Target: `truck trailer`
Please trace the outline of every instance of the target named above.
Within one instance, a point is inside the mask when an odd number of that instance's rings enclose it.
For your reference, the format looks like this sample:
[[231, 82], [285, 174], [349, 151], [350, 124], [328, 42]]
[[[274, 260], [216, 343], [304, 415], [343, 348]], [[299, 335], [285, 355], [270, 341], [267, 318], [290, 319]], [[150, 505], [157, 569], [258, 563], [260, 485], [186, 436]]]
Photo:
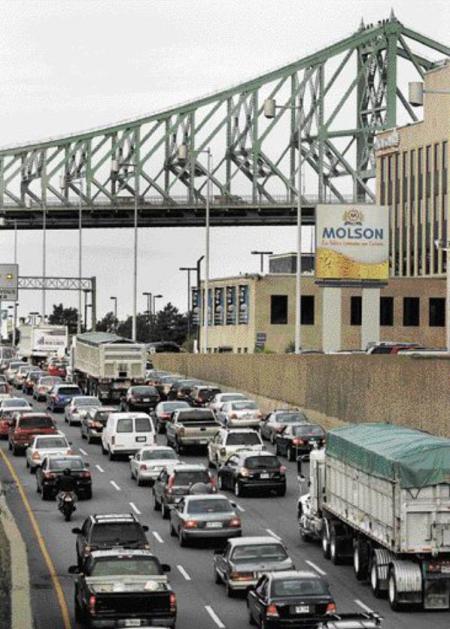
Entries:
[[400, 426], [379, 423], [352, 425], [332, 430], [328, 433], [326, 448], [312, 451], [309, 457], [309, 472], [305, 469], [307, 457], [299, 457], [299, 481], [301, 486], [307, 484], [310, 491], [300, 497], [298, 505], [298, 521], [300, 534], [304, 541], [320, 540], [323, 554], [335, 564], [352, 562], [356, 579], [368, 580], [374, 595], [380, 597], [387, 594], [391, 608], [396, 610], [419, 605], [426, 609], [449, 609], [450, 577], [450, 440]]
[[72, 380], [88, 395], [98, 396], [101, 401], [119, 402], [131, 385], [145, 384], [146, 358], [146, 348], [144, 344], [137, 343], [114, 334], [99, 332], [91, 332], [78, 335], [73, 339], [72, 352]]
[[32, 364], [44, 361], [52, 356], [64, 357], [68, 346], [68, 330], [67, 326], [61, 325], [43, 324], [35, 326], [33, 325], [24, 324], [18, 327], [20, 336], [18, 347], [18, 354], [20, 358], [29, 359]]

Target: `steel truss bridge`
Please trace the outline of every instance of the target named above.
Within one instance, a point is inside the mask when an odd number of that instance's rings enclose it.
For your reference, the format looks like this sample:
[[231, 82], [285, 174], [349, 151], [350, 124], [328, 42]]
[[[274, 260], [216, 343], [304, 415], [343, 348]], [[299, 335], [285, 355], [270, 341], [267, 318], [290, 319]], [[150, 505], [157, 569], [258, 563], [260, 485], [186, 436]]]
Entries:
[[[41, 229], [45, 215], [47, 228], [70, 229], [77, 227], [81, 207], [83, 227], [129, 227], [133, 225], [133, 211], [137, 204], [139, 226], [197, 226], [203, 224], [207, 178], [211, 181], [211, 224], [216, 225], [287, 225], [295, 222], [297, 197], [296, 174], [300, 159], [309, 194], [302, 193], [305, 224], [314, 223], [314, 207], [319, 202], [339, 203], [353, 201], [374, 202], [374, 137], [377, 132], [417, 118], [405, 95], [408, 80], [419, 80], [445, 56], [450, 56], [450, 48], [403, 26], [392, 13], [390, 18], [367, 26], [363, 25], [353, 35], [295, 62], [228, 89], [143, 118], [64, 137], [0, 150], [0, 209], [6, 228]], [[288, 109], [278, 109], [274, 119], [265, 119], [262, 105], [269, 96]], [[208, 174], [205, 151], [209, 146], [213, 155], [213, 166]], [[188, 147], [187, 159], [180, 159], [178, 148], [182, 143]], [[299, 138], [298, 115], [303, 121]]]

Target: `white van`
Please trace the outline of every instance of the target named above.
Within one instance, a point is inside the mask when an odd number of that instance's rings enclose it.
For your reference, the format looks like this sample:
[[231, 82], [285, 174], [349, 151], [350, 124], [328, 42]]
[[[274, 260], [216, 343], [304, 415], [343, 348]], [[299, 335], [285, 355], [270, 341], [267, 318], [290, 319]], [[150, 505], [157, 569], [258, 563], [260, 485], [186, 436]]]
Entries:
[[108, 454], [111, 461], [118, 455], [129, 455], [134, 454], [139, 451], [142, 447], [147, 446], [154, 445], [156, 434], [152, 420], [148, 414], [140, 412], [113, 412], [109, 414], [105, 427], [102, 432], [101, 443], [103, 453]]

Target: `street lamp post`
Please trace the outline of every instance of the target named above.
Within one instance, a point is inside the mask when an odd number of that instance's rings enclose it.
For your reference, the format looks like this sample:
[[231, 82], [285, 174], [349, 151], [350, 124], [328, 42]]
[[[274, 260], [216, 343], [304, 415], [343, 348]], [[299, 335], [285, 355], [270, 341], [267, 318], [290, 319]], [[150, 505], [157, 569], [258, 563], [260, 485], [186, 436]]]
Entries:
[[297, 131], [298, 139], [298, 151], [299, 159], [297, 177], [297, 257], [296, 280], [295, 328], [295, 353], [299, 355], [301, 347], [301, 265], [302, 243], [302, 201], [301, 197], [302, 185], [302, 162], [301, 139], [303, 115], [303, 99], [299, 95], [299, 104], [296, 106], [285, 106], [277, 105], [275, 99], [269, 97], [264, 103], [264, 115], [268, 118], [275, 118], [275, 109], [289, 109], [298, 111]]
[[251, 251], [252, 256], [253, 255], [259, 255], [260, 257], [260, 270], [261, 274], [263, 274], [264, 268], [264, 256], [272, 255], [274, 251]]
[[111, 296], [110, 298], [114, 303], [114, 329], [116, 332], [117, 324], [117, 297], [115, 296]]
[[[447, 234], [443, 239], [434, 241], [436, 248], [446, 252], [446, 312], [445, 316], [446, 328], [446, 347], [448, 352], [450, 352], [450, 272], [449, 267], [450, 239], [450, 233], [448, 225], [447, 228]], [[439, 89], [425, 88], [423, 82], [410, 82], [408, 92], [410, 104], [414, 106], [422, 106], [424, 101], [424, 94], [446, 95], [450, 95], [450, 89], [446, 88]]]
[[197, 271], [197, 266], [195, 267], [180, 267], [179, 270], [182, 271], [187, 272], [187, 288], [188, 292], [187, 307], [188, 318], [187, 319], [187, 330], [188, 338], [190, 338], [191, 330], [191, 272]]
[[164, 297], [163, 296], [162, 294], [156, 294], [158, 295], [153, 295], [153, 315], [156, 315], [156, 300]]
[[143, 292], [142, 295], [147, 297], [147, 311], [149, 318], [149, 320], [151, 320], [152, 312], [152, 293], [150, 292]]
[[[13, 318], [12, 342], [14, 348], [16, 344], [16, 337], [17, 315], [17, 302], [15, 299], [14, 303]], [[17, 264], [17, 243], [18, 245], [17, 238], [18, 234], [17, 233], [17, 220], [14, 223], [14, 263]]]

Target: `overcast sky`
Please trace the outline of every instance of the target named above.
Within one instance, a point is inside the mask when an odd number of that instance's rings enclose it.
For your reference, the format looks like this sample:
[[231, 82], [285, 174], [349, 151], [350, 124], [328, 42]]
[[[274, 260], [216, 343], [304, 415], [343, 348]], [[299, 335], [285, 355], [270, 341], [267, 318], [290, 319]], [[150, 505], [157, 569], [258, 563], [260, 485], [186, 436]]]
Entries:
[[[356, 31], [363, 16], [366, 23], [388, 18], [392, 6], [398, 19], [408, 26], [442, 42], [449, 41], [450, 2], [436, 0], [262, 0], [0, 0], [0, 49], [1, 85], [0, 112], [1, 146], [79, 131], [146, 114], [242, 81], [311, 53]], [[186, 309], [186, 277], [178, 271], [178, 266], [193, 265], [204, 249], [204, 235], [201, 229], [140, 229], [139, 262], [139, 291], [159, 293], [182, 309]], [[132, 267], [131, 230], [85, 230], [83, 275], [98, 276], [98, 315], [111, 309], [110, 295], [118, 295], [119, 315], [130, 313], [132, 300]], [[260, 261], [249, 253], [254, 248], [273, 249], [276, 253], [295, 249], [295, 228], [214, 228], [212, 232], [211, 275], [222, 276], [258, 271]], [[47, 271], [49, 275], [77, 275], [77, 236], [75, 232], [53, 232], [48, 235]], [[41, 273], [41, 234], [22, 231], [19, 235], [20, 275], [36, 275]], [[40, 309], [40, 294], [21, 291], [21, 313]], [[48, 293], [47, 307], [60, 300], [69, 305], [76, 305], [76, 294]], [[0, 239], [4, 262], [12, 261], [12, 234], [1, 234]], [[145, 309], [144, 297], [139, 297], [141, 309]]]

